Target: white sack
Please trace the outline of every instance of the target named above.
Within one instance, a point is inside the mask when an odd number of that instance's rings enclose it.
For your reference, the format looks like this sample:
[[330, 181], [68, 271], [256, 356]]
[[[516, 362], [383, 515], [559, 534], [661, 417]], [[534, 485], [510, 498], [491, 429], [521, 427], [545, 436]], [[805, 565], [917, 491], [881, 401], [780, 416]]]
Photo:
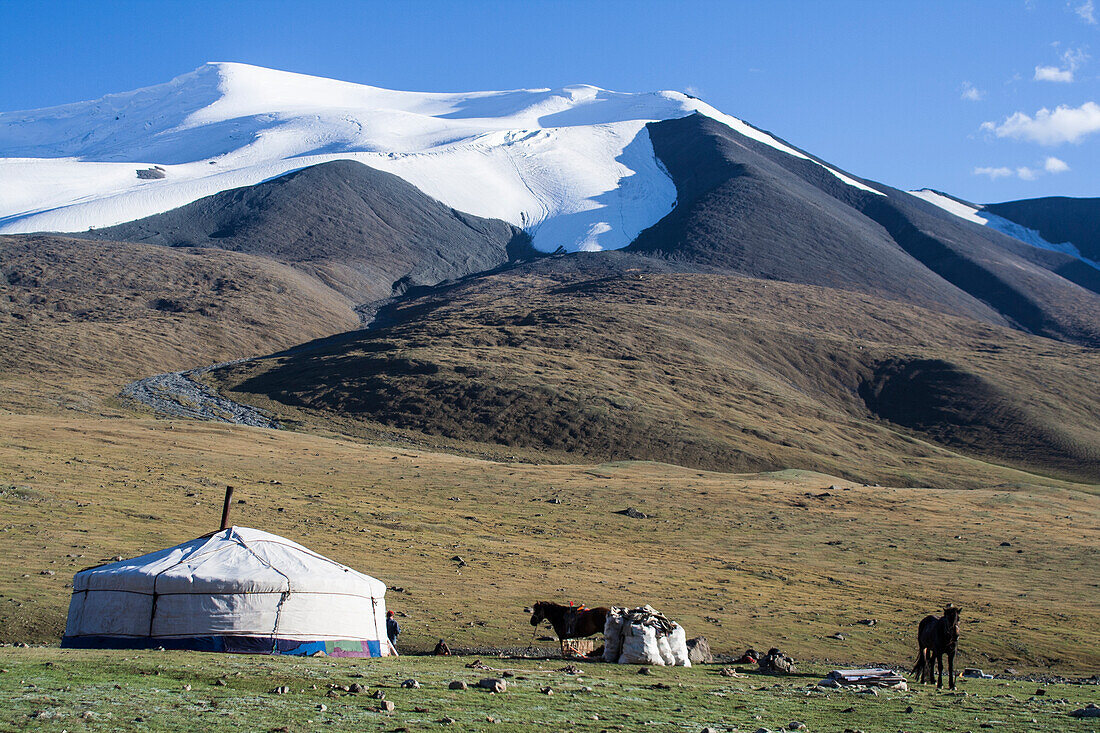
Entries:
[[658, 646], [655, 628], [632, 623], [628, 628], [622, 643], [622, 652], [618, 660], [619, 664], [637, 664], [657, 666], [665, 666], [665, 662], [661, 656]]
[[657, 636], [657, 642], [658, 650], [663, 662], [667, 666], [674, 666], [676, 661], [669, 643], [669, 637], [665, 636]]
[[604, 648], [603, 661], [614, 663], [618, 661], [621, 653], [622, 646], [623, 624], [624, 620], [622, 611], [625, 609], [617, 607], [612, 607], [610, 613], [606, 616], [604, 631]]
[[675, 665], [688, 667], [692, 666], [689, 658], [689, 654], [686, 642], [686, 631], [677, 623], [668, 641]]

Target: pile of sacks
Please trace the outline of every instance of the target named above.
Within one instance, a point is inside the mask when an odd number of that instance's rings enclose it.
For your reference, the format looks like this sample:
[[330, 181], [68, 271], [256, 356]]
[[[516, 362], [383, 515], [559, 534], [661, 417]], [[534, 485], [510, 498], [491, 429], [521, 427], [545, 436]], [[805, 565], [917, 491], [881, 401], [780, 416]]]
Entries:
[[659, 666], [691, 666], [684, 629], [651, 607], [647, 605], [638, 608], [612, 607], [605, 624], [603, 661], [622, 664], [637, 664]]

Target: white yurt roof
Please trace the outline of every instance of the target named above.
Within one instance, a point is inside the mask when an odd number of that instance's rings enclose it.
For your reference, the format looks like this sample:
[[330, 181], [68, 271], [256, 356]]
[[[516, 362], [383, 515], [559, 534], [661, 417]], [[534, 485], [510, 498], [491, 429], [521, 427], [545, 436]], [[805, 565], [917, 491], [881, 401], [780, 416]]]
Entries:
[[340, 593], [377, 598], [384, 597], [386, 586], [380, 581], [327, 558], [286, 538], [256, 529], [234, 526], [167, 549], [81, 571], [74, 578], [74, 592], [111, 590], [151, 594], [182, 593], [268, 593], [276, 592]]

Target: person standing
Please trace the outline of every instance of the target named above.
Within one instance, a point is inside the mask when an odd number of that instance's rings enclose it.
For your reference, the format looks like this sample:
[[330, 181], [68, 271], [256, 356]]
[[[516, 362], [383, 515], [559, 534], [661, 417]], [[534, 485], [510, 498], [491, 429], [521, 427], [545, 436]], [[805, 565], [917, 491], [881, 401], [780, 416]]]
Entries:
[[386, 623], [387, 635], [390, 643], [395, 649], [398, 636], [401, 632], [399, 625], [395, 618], [392, 610], [387, 610], [387, 616]]

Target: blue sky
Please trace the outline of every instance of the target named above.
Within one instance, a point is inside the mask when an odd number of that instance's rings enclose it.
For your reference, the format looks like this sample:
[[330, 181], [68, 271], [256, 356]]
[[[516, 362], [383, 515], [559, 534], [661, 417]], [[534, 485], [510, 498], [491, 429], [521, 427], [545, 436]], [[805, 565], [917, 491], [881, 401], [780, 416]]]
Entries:
[[257, 2], [249, 1], [69, 2], [0, 0], [0, 110], [26, 109], [77, 101], [162, 82], [209, 61], [237, 61], [398, 89], [454, 91], [591, 84], [620, 91], [686, 90], [855, 174], [903, 188], [933, 187], [979, 203], [1045, 195], [1100, 196], [1100, 0], [990, 0], [986, 2], [807, 1], [803, 2], [480, 2], [476, 0], [379, 2]]

